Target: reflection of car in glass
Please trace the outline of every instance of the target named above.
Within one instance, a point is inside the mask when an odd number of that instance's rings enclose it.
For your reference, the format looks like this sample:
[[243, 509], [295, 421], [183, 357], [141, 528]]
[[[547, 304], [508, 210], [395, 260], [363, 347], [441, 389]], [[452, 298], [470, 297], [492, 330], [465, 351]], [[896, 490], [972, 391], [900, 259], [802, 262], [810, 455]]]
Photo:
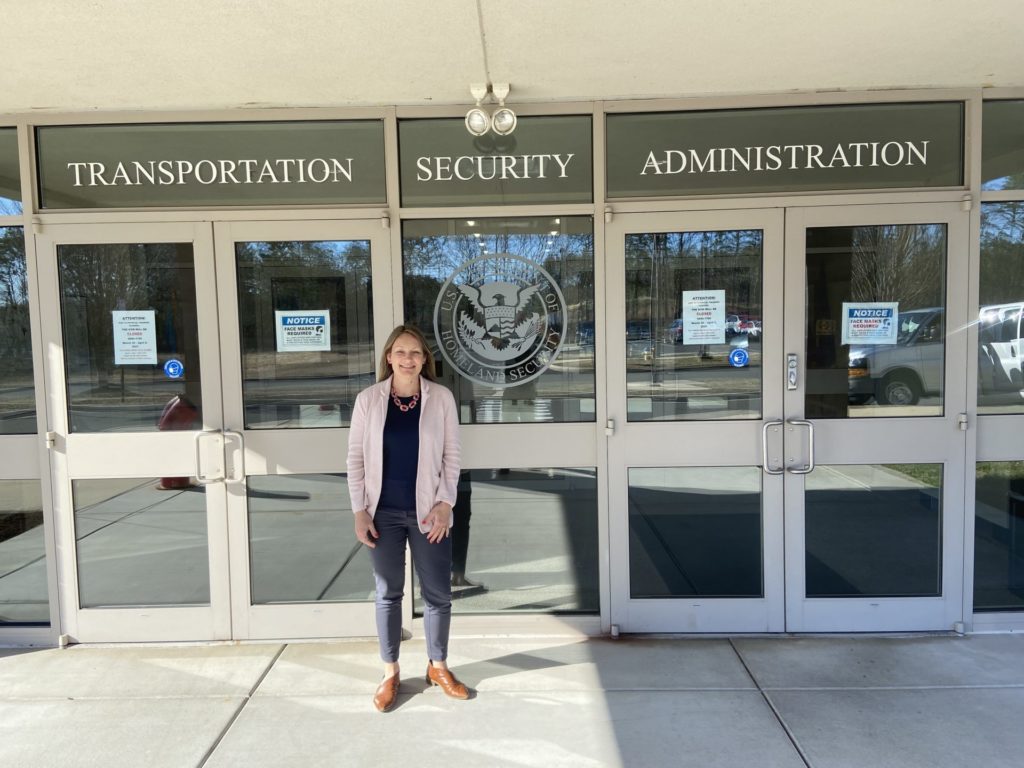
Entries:
[[1024, 389], [1024, 376], [1021, 371], [1024, 360], [1024, 302], [985, 306], [979, 312], [979, 387], [982, 392], [992, 392]]
[[580, 322], [576, 327], [575, 344], [582, 346], [594, 344], [594, 322]]
[[737, 314], [728, 314], [725, 319], [725, 325], [726, 337], [739, 334], [741, 331], [742, 320]]
[[942, 385], [942, 366], [944, 357], [943, 330], [944, 313], [942, 308], [926, 308], [898, 313], [899, 326], [896, 343], [889, 345], [852, 345], [849, 351], [848, 374], [849, 402], [853, 404], [864, 404], [873, 396], [878, 403], [892, 405], [912, 405], [917, 403], [922, 395], [940, 393]]
[[628, 341], [633, 341], [646, 340], [651, 338], [651, 325], [649, 321], [643, 320], [626, 321], [626, 337]]
[[626, 322], [626, 349], [627, 359], [649, 361], [652, 354], [652, 345], [651, 324], [650, 320], [635, 320]]
[[761, 335], [762, 322], [759, 320], [747, 319], [740, 322], [740, 331], [747, 334], [750, 339], [755, 340], [759, 339]]
[[678, 318], [672, 321], [671, 325], [666, 328], [664, 336], [664, 341], [672, 343], [683, 343], [683, 322], [682, 318]]

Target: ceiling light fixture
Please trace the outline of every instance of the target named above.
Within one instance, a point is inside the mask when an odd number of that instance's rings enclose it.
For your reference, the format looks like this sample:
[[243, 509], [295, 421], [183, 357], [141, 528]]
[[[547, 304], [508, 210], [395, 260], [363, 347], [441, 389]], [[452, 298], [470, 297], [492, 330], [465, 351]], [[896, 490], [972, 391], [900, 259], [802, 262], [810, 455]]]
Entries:
[[470, 84], [470, 92], [474, 99], [476, 106], [466, 113], [465, 124], [469, 133], [475, 136], [483, 136], [491, 127], [491, 117], [481, 106], [482, 100], [487, 96], [490, 89], [488, 84]]
[[[510, 91], [510, 85], [506, 83], [482, 84], [476, 83], [470, 85], [470, 92], [475, 101], [475, 105], [466, 113], [465, 124], [468, 132], [474, 136], [479, 137], [491, 131], [500, 136], [507, 136], [515, 130], [518, 121], [515, 112], [506, 106], [504, 102]], [[482, 107], [482, 103], [489, 95], [496, 99], [498, 107], [491, 115]]]
[[510, 91], [510, 85], [506, 83], [497, 83], [492, 85], [492, 92], [498, 101], [499, 107], [491, 116], [491, 128], [497, 135], [506, 136], [512, 133], [517, 125], [517, 117], [513, 110], [505, 106], [505, 99]]

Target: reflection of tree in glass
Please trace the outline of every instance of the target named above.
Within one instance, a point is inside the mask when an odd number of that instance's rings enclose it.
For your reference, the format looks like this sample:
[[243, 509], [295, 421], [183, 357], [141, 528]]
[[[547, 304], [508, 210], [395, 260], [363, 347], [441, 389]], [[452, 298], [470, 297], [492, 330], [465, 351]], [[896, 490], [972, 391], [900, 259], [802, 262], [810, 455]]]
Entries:
[[331, 311], [331, 347], [336, 350], [352, 343], [372, 343], [372, 295], [369, 242], [356, 241], [298, 241], [242, 242], [236, 244], [240, 324], [241, 323], [243, 350], [275, 352], [276, 347], [274, 310], [310, 310], [327, 309]]
[[[323, 413], [341, 413], [351, 406], [358, 391], [373, 379], [374, 355], [370, 242], [364, 240], [236, 242], [235, 246], [244, 396], [248, 425], [273, 425], [277, 415], [264, 422], [257, 412], [266, 405], [276, 415], [283, 406], [294, 409], [301, 405], [318, 405]], [[278, 351], [276, 311], [315, 312], [329, 310], [330, 349]]]
[[916, 309], [943, 305], [946, 237], [944, 225], [887, 225], [856, 227], [852, 229], [851, 296], [852, 301], [899, 301], [901, 309]]
[[[588, 217], [563, 217], [558, 220], [547, 218], [493, 219], [465, 224], [452, 220], [408, 222], [403, 235], [403, 259], [404, 319], [421, 327], [433, 340], [435, 306], [442, 286], [465, 263], [483, 256], [511, 254], [540, 264], [560, 288], [566, 303], [566, 315], [561, 321], [563, 344], [560, 360], [566, 363], [565, 369], [553, 367], [528, 383], [507, 388], [502, 395], [514, 408], [523, 403], [541, 403], [531, 413], [515, 415], [511, 409], [495, 407], [483, 421], [532, 420], [588, 420], [593, 417], [578, 411], [579, 400], [594, 397], [594, 267], [592, 218]], [[444, 370], [444, 382], [469, 409], [486, 409], [486, 401], [501, 397], [494, 389], [453, 375], [434, 346]]]
[[4, 375], [8, 376], [13, 372], [31, 372], [32, 368], [30, 325], [27, 297], [27, 277], [23, 233], [20, 227], [0, 228], [0, 363]]
[[1024, 202], [1011, 202], [987, 203], [982, 205], [981, 237], [980, 305], [1000, 304], [1021, 301], [1024, 297]]
[[757, 319], [761, 317], [761, 276], [762, 232], [757, 229], [701, 232], [653, 233], [630, 235], [626, 238], [626, 299], [627, 321], [650, 321], [650, 334], [657, 334], [682, 312], [682, 295], [684, 291], [725, 290], [726, 312]]
[[[114, 370], [112, 310], [156, 310], [157, 348], [177, 347], [176, 340], [184, 330], [180, 325], [183, 312], [175, 311], [181, 303], [194, 306], [194, 281], [192, 277], [191, 244], [146, 244], [60, 245], [58, 251], [64, 329], [69, 368], [81, 363], [91, 369], [99, 387], [107, 386]], [[181, 297], [180, 272], [183, 267], [189, 271], [188, 285], [192, 286], [193, 295]], [[168, 318], [176, 318], [178, 323], [161, 322]], [[71, 355], [76, 350], [81, 357]]]
[[497, 234], [483, 234], [479, 237], [461, 234], [418, 237], [406, 237], [403, 241], [403, 258], [405, 278], [405, 316], [407, 320], [425, 329], [432, 329], [434, 308], [441, 286], [463, 264], [478, 257], [506, 253], [526, 258], [539, 264], [549, 273], [561, 289], [571, 316], [573, 327], [579, 322], [593, 322], [593, 239], [591, 234], [552, 234], [531, 233], [525, 234], [504, 232]]

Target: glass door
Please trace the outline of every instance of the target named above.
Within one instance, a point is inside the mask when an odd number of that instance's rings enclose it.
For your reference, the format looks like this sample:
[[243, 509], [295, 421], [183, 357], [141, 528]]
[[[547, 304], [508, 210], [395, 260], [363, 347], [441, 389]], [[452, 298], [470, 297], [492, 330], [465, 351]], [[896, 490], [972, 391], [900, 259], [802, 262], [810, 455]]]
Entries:
[[346, 479], [347, 435], [356, 394], [374, 381], [381, 347], [398, 320], [393, 310], [389, 234], [375, 219], [371, 226], [362, 221], [236, 222], [215, 224], [225, 408], [226, 481], [234, 637], [239, 638], [300, 638], [374, 634], [373, 577], [368, 552], [355, 538]]
[[608, 347], [608, 433], [612, 624], [627, 632], [763, 632], [784, 630], [783, 537], [783, 304], [783, 211], [777, 210], [616, 215], [607, 228], [609, 286], [606, 320]]
[[791, 631], [885, 631], [950, 629], [963, 618], [964, 488], [967, 358], [968, 215], [957, 205], [898, 205], [787, 210], [786, 248], [785, 409], [786, 630]]
[[220, 367], [212, 241], [210, 224], [47, 225], [37, 237], [42, 314], [49, 407], [47, 417], [57, 528], [58, 569], [64, 631], [78, 641], [225, 639], [231, 637], [225, 506]]
[[[345, 479], [347, 428], [356, 392], [374, 380], [378, 346], [393, 326], [388, 235], [375, 220], [372, 227], [363, 222], [327, 222], [49, 226], [38, 238], [41, 284], [59, 310], [44, 316], [54, 482], [60, 545], [60, 589], [68, 604], [64, 621], [68, 634], [80, 641], [191, 640], [367, 635], [373, 632], [371, 568], [354, 537]], [[382, 297], [383, 310], [373, 311], [374, 296]]]
[[[592, 216], [540, 215], [417, 219], [402, 223], [402, 294], [405, 319], [425, 330], [433, 341], [440, 382], [452, 391], [459, 408], [462, 468], [453, 518], [453, 612], [460, 632], [493, 631], [495, 615], [502, 615], [501, 626], [508, 631], [563, 631], [566, 623], [589, 632], [600, 630], [604, 545], [599, 492], [603, 433], [597, 422], [603, 392], [598, 383], [603, 374], [600, 328], [595, 330], [596, 288], [602, 285], [603, 273], [595, 263]], [[414, 613], [422, 609], [417, 595]]]

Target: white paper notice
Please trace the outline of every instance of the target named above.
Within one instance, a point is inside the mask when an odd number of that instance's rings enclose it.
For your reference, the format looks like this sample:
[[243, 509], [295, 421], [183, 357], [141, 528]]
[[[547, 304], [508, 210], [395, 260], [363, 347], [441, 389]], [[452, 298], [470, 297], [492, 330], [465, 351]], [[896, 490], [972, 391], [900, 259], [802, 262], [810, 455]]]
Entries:
[[155, 327], [155, 310], [145, 310], [129, 311], [113, 310], [112, 315], [115, 365], [140, 365], [157, 363], [157, 351]]
[[842, 329], [841, 344], [892, 345], [897, 343], [899, 322], [898, 302], [844, 302], [842, 306]]
[[706, 291], [682, 291], [684, 339], [686, 344], [695, 344], [724, 343], [726, 331], [725, 324], [725, 290], [710, 290]]
[[275, 311], [276, 342], [278, 352], [330, 351], [330, 312], [326, 310], [294, 311]]

